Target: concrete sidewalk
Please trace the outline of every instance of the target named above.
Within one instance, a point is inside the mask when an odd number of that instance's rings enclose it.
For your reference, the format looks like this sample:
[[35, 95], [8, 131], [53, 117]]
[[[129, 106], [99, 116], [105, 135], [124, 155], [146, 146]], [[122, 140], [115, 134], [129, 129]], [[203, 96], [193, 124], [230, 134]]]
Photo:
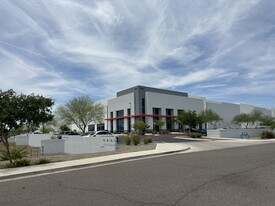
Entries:
[[157, 143], [156, 149], [136, 152], [125, 153], [105, 156], [96, 157], [83, 159], [51, 163], [47, 164], [37, 165], [22, 167], [14, 168], [0, 169], [0, 180], [15, 178], [19, 177], [44, 173], [48, 173], [63, 170], [83, 167], [88, 166], [97, 165], [124, 160], [134, 159], [143, 157], [147, 157], [160, 155], [179, 152], [185, 151], [191, 148], [182, 143]]

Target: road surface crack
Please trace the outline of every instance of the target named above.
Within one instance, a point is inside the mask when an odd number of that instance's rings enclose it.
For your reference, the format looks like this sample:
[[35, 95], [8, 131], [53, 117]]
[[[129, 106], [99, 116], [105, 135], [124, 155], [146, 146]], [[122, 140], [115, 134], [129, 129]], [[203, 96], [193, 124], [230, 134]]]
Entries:
[[103, 193], [103, 194], [113, 196], [124, 200], [130, 203], [137, 204], [141, 206], [152, 205], [164, 205], [169, 206], [169, 204], [158, 202], [145, 202], [141, 201], [133, 200], [124, 196], [120, 194], [114, 193], [104, 190], [99, 189], [85, 188], [73, 187], [65, 185], [62, 181], [54, 179], [49, 177], [44, 177], [47, 179], [53, 182], [58, 184], [59, 187], [69, 190], [73, 190], [84, 191], [92, 192]]
[[266, 167], [274, 163], [275, 161], [275, 160], [273, 160], [263, 165], [258, 166], [256, 167], [250, 168], [246, 170], [234, 172], [226, 175], [221, 176], [221, 177], [210, 180], [203, 183], [199, 185], [190, 191], [189, 191], [181, 196], [179, 199], [177, 199], [175, 203], [170, 206], [174, 206], [176, 205], [181, 201], [191, 194], [197, 191], [206, 185], [221, 180], [225, 178], [239, 174], [247, 173], [248, 172], [255, 170], [259, 168]]

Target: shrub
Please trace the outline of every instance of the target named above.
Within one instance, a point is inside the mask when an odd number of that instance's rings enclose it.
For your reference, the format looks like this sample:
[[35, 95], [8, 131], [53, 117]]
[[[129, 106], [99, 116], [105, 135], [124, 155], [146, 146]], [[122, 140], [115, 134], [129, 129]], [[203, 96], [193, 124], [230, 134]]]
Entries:
[[145, 145], [149, 143], [152, 143], [152, 139], [148, 137], [144, 137], [143, 141]]
[[1, 161], [3, 161], [8, 160], [7, 153], [5, 150], [1, 150], [0, 152], [1, 154], [1, 158], [0, 156]]
[[11, 168], [18, 167], [29, 166], [31, 161], [27, 159], [18, 159], [20, 160], [16, 160], [11, 164], [7, 164], [6, 167]]
[[44, 128], [42, 131], [43, 134], [47, 134], [51, 132], [52, 132], [56, 131], [54, 129], [49, 127], [50, 128]]
[[[13, 160], [22, 159], [22, 158], [27, 157], [28, 153], [26, 150], [27, 150], [27, 147], [25, 146], [14, 146], [11, 150], [11, 156]], [[1, 151], [1, 160], [9, 160], [7, 153], [7, 151]]]
[[125, 141], [126, 145], [130, 145], [131, 143], [131, 139], [130, 135], [127, 135], [127, 138], [126, 136]]
[[190, 136], [192, 138], [201, 138], [203, 136], [199, 133], [191, 133]]
[[273, 132], [269, 131], [263, 131], [261, 135], [261, 139], [271, 139], [275, 138], [275, 136]]
[[51, 162], [52, 161], [46, 158], [41, 158], [34, 163], [36, 164], [46, 164]]
[[138, 145], [140, 142], [140, 137], [137, 135], [135, 134], [131, 136], [131, 138], [133, 142], [134, 145]]
[[162, 133], [162, 134], [167, 135], [171, 133], [171, 132], [167, 130], [163, 130]]

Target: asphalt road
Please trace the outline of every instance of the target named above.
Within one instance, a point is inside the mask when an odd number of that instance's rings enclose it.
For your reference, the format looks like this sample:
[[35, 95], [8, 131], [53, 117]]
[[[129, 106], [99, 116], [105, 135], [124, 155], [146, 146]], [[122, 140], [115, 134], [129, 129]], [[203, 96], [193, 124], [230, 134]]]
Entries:
[[27, 206], [62, 205], [117, 205], [121, 206], [126, 205], [211, 205], [231, 205], [256, 205], [273, 206], [275, 203], [275, 145], [274, 143], [260, 145], [201, 152], [172, 155], [121, 163], [69, 172], [48, 175], [4, 182], [0, 182], [0, 205], [7, 206], [14, 205]]

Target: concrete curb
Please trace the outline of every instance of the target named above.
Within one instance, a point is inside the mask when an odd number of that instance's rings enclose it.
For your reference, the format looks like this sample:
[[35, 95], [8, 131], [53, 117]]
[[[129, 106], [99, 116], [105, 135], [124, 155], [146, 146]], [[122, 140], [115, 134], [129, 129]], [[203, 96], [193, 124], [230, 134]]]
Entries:
[[[54, 165], [52, 164], [57, 164], [66, 162], [67, 161], [62, 162], [45, 164], [41, 165], [29, 166], [17, 168], [8, 169], [4, 169], [6, 173], [7, 174], [2, 175], [0, 170], [0, 182], [6, 180], [17, 179], [15, 178], [25, 177], [42, 174], [48, 174], [60, 171], [64, 171], [72, 169], [84, 168], [92, 166], [98, 166], [110, 163], [114, 163], [122, 161], [132, 160], [136, 159], [136, 160], [147, 157], [154, 157], [171, 154], [182, 152], [186, 151], [190, 149], [190, 147], [186, 147], [186, 148], [178, 150], [171, 151], [167, 151], [136, 156], [130, 157], [125, 157], [112, 160], [108, 160], [99, 162], [82, 164], [69, 165], [57, 168], [50, 168]], [[22, 170], [26, 169], [27, 170], [31, 170], [30, 166], [31, 167], [38, 167], [36, 166], [44, 167], [39, 170], [33, 171], [28, 171], [14, 174], [13, 175], [11, 170]]]

